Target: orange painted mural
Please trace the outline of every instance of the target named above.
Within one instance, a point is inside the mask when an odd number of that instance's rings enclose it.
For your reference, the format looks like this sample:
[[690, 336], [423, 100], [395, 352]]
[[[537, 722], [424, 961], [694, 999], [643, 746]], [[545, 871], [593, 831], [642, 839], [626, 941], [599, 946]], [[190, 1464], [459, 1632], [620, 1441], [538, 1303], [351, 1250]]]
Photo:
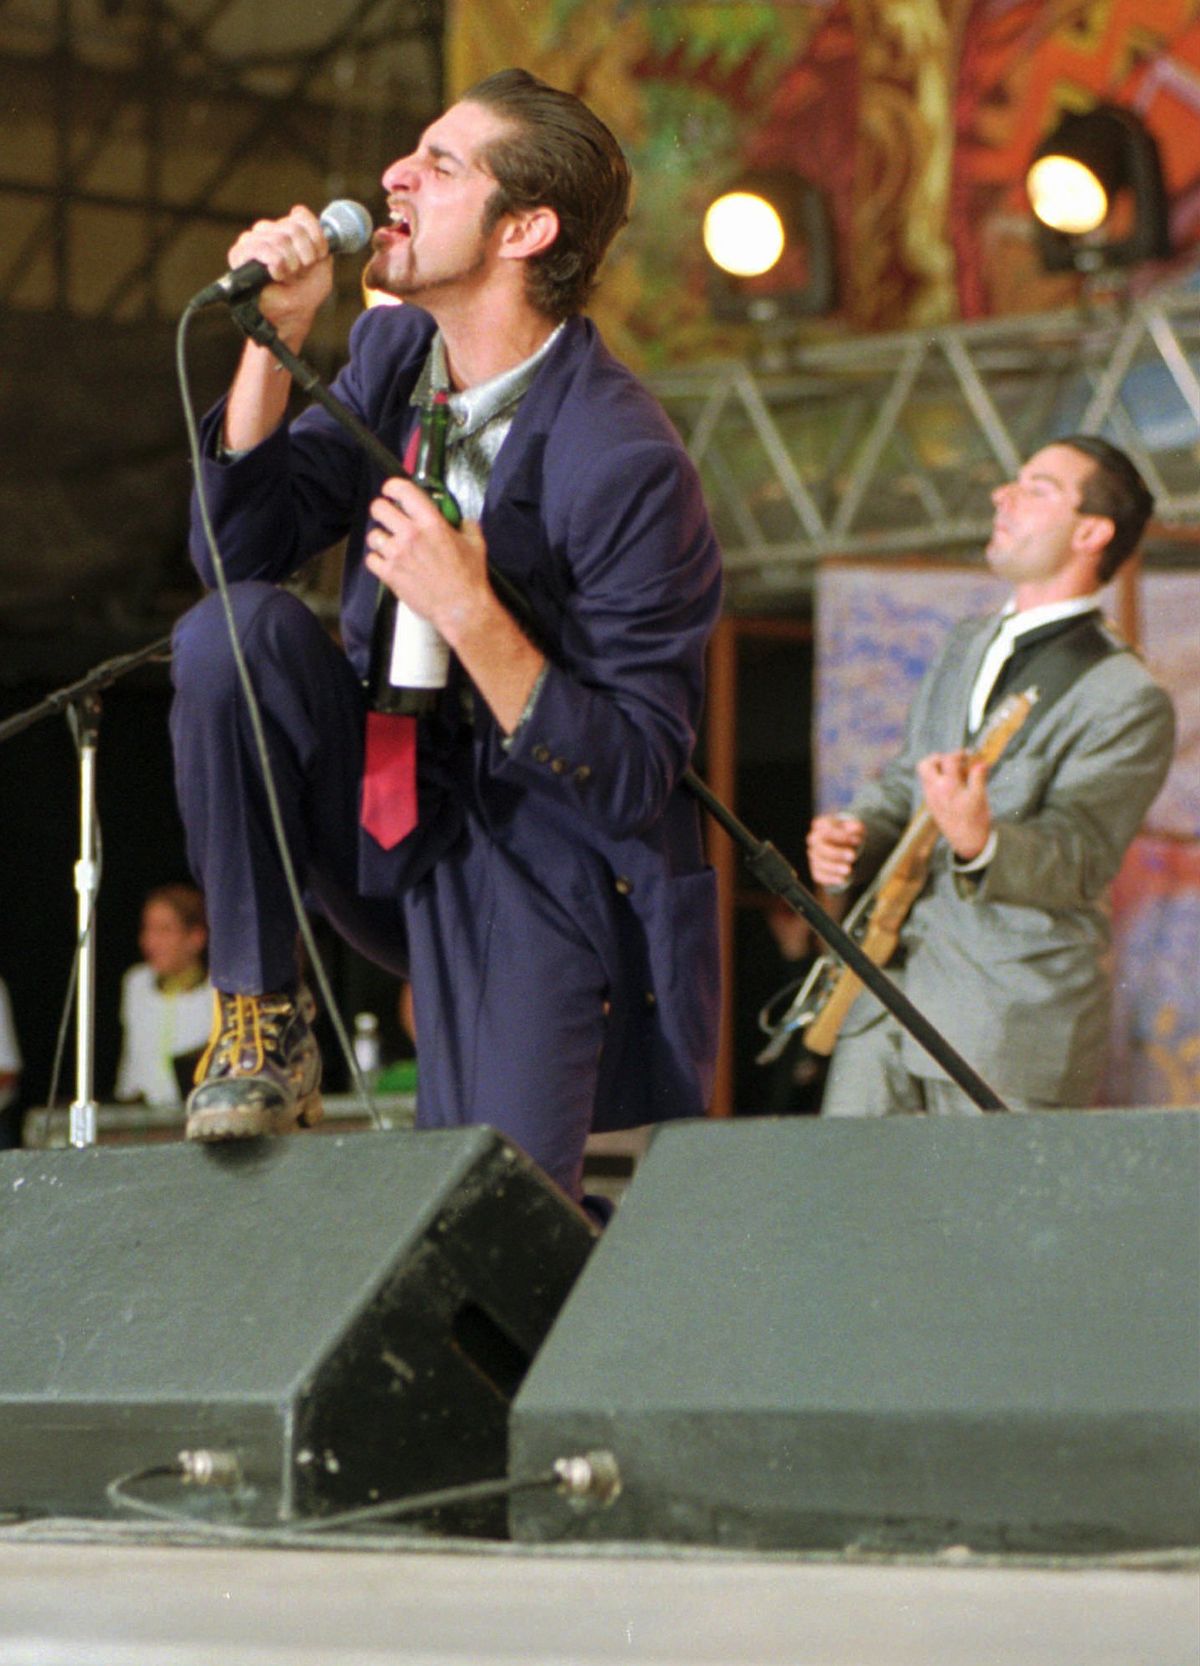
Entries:
[[1071, 275], [1049, 278], [1038, 267], [1022, 183], [1027, 162], [1038, 141], [1066, 112], [1086, 110], [1101, 99], [1130, 109], [1141, 117], [1158, 145], [1171, 207], [1172, 242], [1183, 259], [1194, 253], [1200, 228], [1200, 6], [1193, 0], [988, 0], [973, 6], [957, 74], [955, 172], [949, 227], [954, 246], [960, 314], [966, 317], [1044, 308], [1074, 299], [1077, 280]]

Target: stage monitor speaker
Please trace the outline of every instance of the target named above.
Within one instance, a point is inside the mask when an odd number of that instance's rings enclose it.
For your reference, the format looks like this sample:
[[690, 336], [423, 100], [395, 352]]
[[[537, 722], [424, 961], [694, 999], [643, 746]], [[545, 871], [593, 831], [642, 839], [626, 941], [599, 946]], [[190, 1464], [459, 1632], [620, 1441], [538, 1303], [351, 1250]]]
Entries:
[[530, 1494], [511, 1501], [511, 1530], [518, 1539], [654, 1540], [756, 1548], [927, 1550], [963, 1545], [982, 1551], [1091, 1553], [1200, 1543], [1200, 1112], [1150, 1110], [947, 1119], [769, 1120], [674, 1125], [657, 1135], [603, 1240], [557, 1321], [511, 1409], [510, 1473], [533, 1474], [560, 1453], [604, 1448], [615, 1454], [624, 1489], [609, 1509], [578, 1510], [559, 1497]]
[[[0, 1241], [5, 1286], [0, 1315], [0, 1510], [58, 1515], [108, 1515], [107, 1485], [122, 1476], [174, 1462], [181, 1449], [232, 1452], [243, 1474], [235, 1499], [156, 1478], [125, 1488], [153, 1506], [263, 1525], [320, 1515], [504, 1475], [510, 1399], [596, 1240], [588, 1220], [512, 1146], [487, 1129], [262, 1139], [228, 1146], [101, 1147], [50, 1153], [9, 1152], [0, 1157]], [[461, 1509], [429, 1524], [456, 1531], [504, 1531], [503, 1503]]]

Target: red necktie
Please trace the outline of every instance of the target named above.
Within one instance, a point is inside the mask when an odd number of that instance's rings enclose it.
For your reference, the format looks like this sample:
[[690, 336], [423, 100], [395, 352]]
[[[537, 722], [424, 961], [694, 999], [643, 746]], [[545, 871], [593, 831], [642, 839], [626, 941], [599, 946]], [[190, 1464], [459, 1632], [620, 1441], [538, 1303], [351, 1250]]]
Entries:
[[413, 829], [417, 822], [416, 761], [416, 718], [368, 711], [366, 725], [365, 752], [360, 819], [363, 826], [384, 849], [391, 849]]
[[[416, 721], [413, 717], [367, 711], [364, 765], [360, 817], [361, 824], [385, 850], [391, 850], [417, 825], [416, 744]], [[404, 459], [405, 470], [410, 474], [415, 467], [419, 436], [419, 424], [410, 436]]]

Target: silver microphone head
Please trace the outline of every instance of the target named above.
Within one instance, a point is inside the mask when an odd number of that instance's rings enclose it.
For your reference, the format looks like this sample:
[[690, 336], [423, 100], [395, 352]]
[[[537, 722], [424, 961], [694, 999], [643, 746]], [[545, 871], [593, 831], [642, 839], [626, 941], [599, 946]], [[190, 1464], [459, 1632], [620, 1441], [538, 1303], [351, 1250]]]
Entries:
[[374, 228], [371, 214], [361, 203], [348, 199], [339, 199], [329, 203], [319, 215], [319, 224], [327, 239], [332, 253], [355, 253], [366, 247], [370, 241]]

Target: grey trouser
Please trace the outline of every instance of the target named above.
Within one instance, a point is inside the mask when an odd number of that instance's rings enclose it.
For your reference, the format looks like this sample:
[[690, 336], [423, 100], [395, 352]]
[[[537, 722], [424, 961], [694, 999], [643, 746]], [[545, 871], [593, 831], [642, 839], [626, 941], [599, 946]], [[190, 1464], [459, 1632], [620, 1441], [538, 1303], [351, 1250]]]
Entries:
[[[822, 1100], [821, 1115], [869, 1117], [900, 1114], [979, 1115], [984, 1113], [958, 1085], [942, 1076], [915, 1074], [902, 1059], [903, 1028], [891, 1014], [885, 1012], [874, 1021], [841, 1035], [834, 1050]], [[1016, 1101], [1004, 1092], [1003, 1083], [989, 1080], [990, 1085], [1011, 1111], [1025, 1112], [1059, 1108], [1028, 1100]], [[938, 1067], [929, 1059], [931, 1073]]]

